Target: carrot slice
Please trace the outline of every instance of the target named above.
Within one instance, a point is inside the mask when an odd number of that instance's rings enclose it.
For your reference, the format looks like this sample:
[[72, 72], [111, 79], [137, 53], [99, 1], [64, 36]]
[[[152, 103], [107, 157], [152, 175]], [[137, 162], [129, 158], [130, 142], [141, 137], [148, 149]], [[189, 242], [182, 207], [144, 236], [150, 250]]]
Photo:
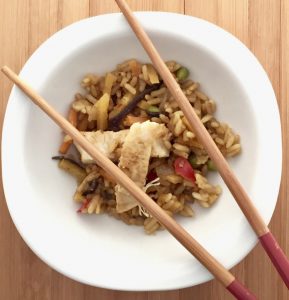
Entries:
[[146, 117], [138, 117], [130, 115], [126, 115], [128, 116], [124, 119], [123, 124], [126, 126], [130, 126], [135, 123], [139, 122], [141, 123], [146, 121], [149, 119]]
[[64, 138], [62, 143], [59, 149], [59, 152], [62, 154], [66, 154], [68, 150], [73, 142], [73, 141], [70, 137], [66, 135]]

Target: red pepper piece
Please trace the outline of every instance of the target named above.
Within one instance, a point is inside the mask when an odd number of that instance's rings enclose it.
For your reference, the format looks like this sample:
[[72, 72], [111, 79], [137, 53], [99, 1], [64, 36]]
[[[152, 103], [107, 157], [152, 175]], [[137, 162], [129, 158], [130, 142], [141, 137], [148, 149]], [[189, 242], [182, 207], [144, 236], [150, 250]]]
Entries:
[[194, 183], [195, 183], [196, 179], [195, 177], [195, 173], [191, 165], [187, 159], [180, 157], [178, 157], [174, 162], [174, 166], [176, 174], [177, 174], [190, 181]]
[[90, 201], [87, 199], [85, 199], [81, 205], [81, 206], [77, 211], [77, 213], [81, 213], [82, 211], [88, 207]]

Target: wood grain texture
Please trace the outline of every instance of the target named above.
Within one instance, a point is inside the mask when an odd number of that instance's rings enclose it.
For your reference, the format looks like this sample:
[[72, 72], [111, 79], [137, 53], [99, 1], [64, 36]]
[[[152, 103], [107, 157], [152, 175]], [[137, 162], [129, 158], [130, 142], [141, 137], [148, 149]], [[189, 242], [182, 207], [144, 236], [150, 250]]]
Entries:
[[[232, 33], [244, 42], [255, 54], [267, 72], [273, 84], [278, 100], [283, 131], [283, 173], [279, 199], [270, 227], [283, 249], [289, 256], [289, 209], [287, 196], [288, 192], [289, 180], [287, 174], [288, 156], [286, 152], [288, 136], [287, 124], [289, 115], [287, 104], [289, 93], [287, 86], [289, 65], [288, 53], [289, 49], [289, 0], [168, 0], [130, 0], [129, 3], [134, 10], [153, 10], [172, 11], [188, 14], [206, 19], [222, 27]], [[218, 282], [213, 281], [199, 286], [181, 290], [166, 292], [149, 292], [135, 293], [114, 291], [86, 286], [63, 276], [51, 269], [36, 257], [23, 241], [17, 232], [10, 218], [1, 187], [0, 215], [0, 299], [16, 300], [21, 299], [53, 299], [90, 300], [94, 299], [117, 300], [163, 300], [167, 299], [188, 300], [213, 300], [233, 299]], [[54, 32], [71, 23], [88, 16], [118, 11], [117, 7], [113, 0], [9, 0], [0, 0], [0, 65], [7, 64], [18, 72], [27, 59], [38, 46]], [[241, 263], [232, 269], [233, 274], [262, 299], [269, 300], [284, 300], [289, 298], [289, 294], [261, 247], [257, 246]], [[11, 86], [12, 85], [0, 74], [0, 114], [2, 121]]]

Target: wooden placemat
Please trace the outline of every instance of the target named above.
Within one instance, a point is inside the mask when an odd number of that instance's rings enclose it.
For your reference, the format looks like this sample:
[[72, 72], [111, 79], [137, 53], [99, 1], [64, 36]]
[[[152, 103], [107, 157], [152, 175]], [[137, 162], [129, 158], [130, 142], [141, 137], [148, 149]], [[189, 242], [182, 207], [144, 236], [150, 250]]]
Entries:
[[[289, 91], [287, 87], [289, 64], [289, 0], [130, 0], [128, 2], [134, 10], [170, 11], [200, 17], [215, 23], [233, 34], [249, 47], [259, 60], [267, 72], [272, 82], [278, 101], [283, 131], [283, 173], [279, 199], [270, 227], [285, 252], [289, 255], [289, 211], [287, 199], [287, 188], [289, 176], [287, 176], [287, 141], [288, 137], [287, 124], [288, 117], [287, 100]], [[1, 186], [0, 213], [0, 299], [11, 300], [49, 299], [90, 300], [94, 299], [117, 300], [125, 299], [150, 300], [168, 300], [172, 299], [181, 300], [214, 300], [233, 299], [219, 283], [214, 281], [187, 289], [165, 292], [122, 292], [91, 287], [79, 283], [65, 277], [53, 270], [36, 257], [23, 241], [16, 230], [9, 215]], [[8, 64], [14, 71], [19, 71], [29, 57], [41, 43], [58, 30], [78, 20], [91, 16], [119, 11], [113, 0], [0, 0], [0, 65]], [[258, 299], [279, 300], [289, 299], [289, 293], [261, 248], [257, 246], [242, 262], [231, 270], [244, 284], [257, 295]], [[3, 119], [7, 101], [12, 85], [1, 73], [0, 78], [0, 105], [1, 121]]]

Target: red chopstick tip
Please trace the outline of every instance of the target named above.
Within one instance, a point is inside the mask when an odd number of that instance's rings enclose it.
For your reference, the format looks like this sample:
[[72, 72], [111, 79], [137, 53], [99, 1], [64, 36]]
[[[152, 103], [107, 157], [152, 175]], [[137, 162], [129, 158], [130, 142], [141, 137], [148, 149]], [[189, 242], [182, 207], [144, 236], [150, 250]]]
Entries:
[[249, 290], [238, 281], [236, 279], [232, 282], [226, 288], [239, 300], [257, 300], [256, 296], [252, 294]]
[[280, 275], [289, 290], [289, 261], [271, 232], [270, 231], [259, 237], [259, 239], [263, 247], [267, 253]]

